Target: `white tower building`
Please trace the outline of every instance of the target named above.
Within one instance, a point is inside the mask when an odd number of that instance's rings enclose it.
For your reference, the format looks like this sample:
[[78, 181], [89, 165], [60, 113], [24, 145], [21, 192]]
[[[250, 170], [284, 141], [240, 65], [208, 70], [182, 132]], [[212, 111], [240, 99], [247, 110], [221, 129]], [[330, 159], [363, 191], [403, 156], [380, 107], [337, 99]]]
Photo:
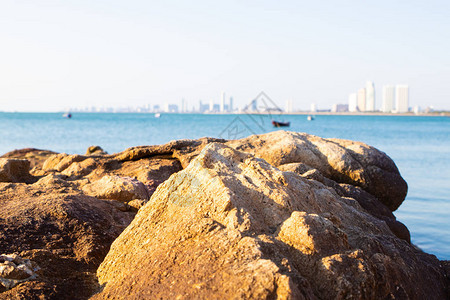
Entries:
[[394, 111], [395, 90], [395, 87], [392, 85], [385, 85], [384, 87], [383, 85], [382, 98], [382, 112], [389, 113], [393, 111]]
[[357, 112], [358, 110], [357, 98], [357, 94], [355, 93], [353, 93], [349, 95], [348, 102], [349, 108], [349, 112]]
[[365, 88], [362, 88], [358, 90], [357, 97], [357, 103], [358, 109], [361, 113], [362, 112], [366, 111], [366, 92]]
[[375, 90], [374, 83], [370, 81], [367, 81], [366, 84], [366, 111], [375, 111]]
[[293, 100], [289, 99], [287, 100], [286, 101], [286, 105], [285, 112], [287, 113], [291, 113], [292, 111], [292, 101]]
[[408, 112], [409, 108], [409, 89], [408, 85], [397, 85], [396, 88], [396, 112], [401, 113], [403, 113]]

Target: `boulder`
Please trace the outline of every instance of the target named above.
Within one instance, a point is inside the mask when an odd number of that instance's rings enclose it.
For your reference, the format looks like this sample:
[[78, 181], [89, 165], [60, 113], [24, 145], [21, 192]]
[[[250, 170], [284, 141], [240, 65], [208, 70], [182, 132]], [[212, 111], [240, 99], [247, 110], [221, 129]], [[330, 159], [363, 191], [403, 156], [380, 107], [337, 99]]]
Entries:
[[33, 148], [25, 148], [23, 149], [17, 149], [0, 156], [0, 158], [10, 158], [25, 159], [29, 161], [30, 161], [30, 167], [31, 169], [36, 168], [40, 169], [45, 161], [46, 160], [52, 155], [56, 154], [56, 152], [45, 150]]
[[64, 170], [69, 167], [72, 163], [77, 162], [83, 161], [87, 158], [86, 156], [78, 155], [69, 155], [65, 153], [60, 153], [51, 156], [45, 161], [42, 168], [44, 171], [55, 170], [59, 172], [63, 171]]
[[326, 177], [340, 183], [351, 184], [362, 188], [376, 197], [392, 211], [396, 210], [406, 197], [407, 185], [401, 176], [394, 162], [383, 152], [363, 143], [338, 139], [326, 139], [304, 133], [278, 131], [260, 135], [254, 135], [243, 139], [226, 142], [230, 147], [252, 154], [265, 160], [276, 167], [291, 163], [301, 163], [318, 170]]
[[340, 196], [333, 190], [314, 180], [309, 180], [291, 172], [283, 172], [261, 159], [217, 143], [213, 143], [206, 146], [196, 158], [183, 170], [173, 175], [158, 187], [149, 202], [141, 208], [132, 222], [116, 240], [97, 271], [99, 282], [105, 288], [92, 299], [144, 298], [183, 299], [235, 298], [244, 299], [377, 299], [398, 298], [421, 299], [425, 298], [444, 299], [446, 295], [445, 271], [434, 256], [425, 254], [394, 235], [384, 221], [367, 213], [355, 199]]
[[348, 184], [340, 184], [322, 175], [318, 170], [301, 163], [292, 163], [279, 166], [279, 169], [285, 171], [291, 171], [296, 173], [305, 178], [317, 181], [334, 190], [338, 195], [355, 199], [367, 212], [380, 219], [384, 220], [391, 230], [396, 236], [409, 242], [411, 241], [410, 233], [406, 226], [400, 222], [396, 220], [396, 218], [389, 208], [382, 203], [374, 196], [363, 190], [362, 188]]
[[89, 174], [96, 169], [96, 168], [98, 164], [96, 160], [92, 158], [88, 158], [78, 162], [73, 162], [66, 168], [60, 173], [69, 177], [81, 177], [85, 176]]
[[28, 160], [22, 159], [0, 158], [0, 182], [29, 182], [32, 177], [29, 173], [30, 166], [30, 162]]
[[89, 146], [87, 150], [85, 155], [107, 155], [108, 153], [103, 150], [100, 146]]
[[102, 199], [111, 199], [123, 202], [127, 202], [136, 199], [149, 200], [149, 194], [147, 189], [145, 185], [141, 182], [135, 179], [128, 177], [122, 177], [114, 175], [105, 175], [104, 177], [90, 184], [85, 185], [82, 189], [88, 195]]
[[2, 252], [14, 254], [0, 255], [0, 283], [0, 289], [10, 289], [0, 294], [0, 299], [86, 299], [99, 288], [94, 273], [106, 254], [112, 242], [132, 220], [134, 213], [120, 211], [109, 202], [84, 195], [74, 183], [68, 182], [54, 175], [49, 175], [33, 184], [13, 183], [0, 183], [0, 248]]

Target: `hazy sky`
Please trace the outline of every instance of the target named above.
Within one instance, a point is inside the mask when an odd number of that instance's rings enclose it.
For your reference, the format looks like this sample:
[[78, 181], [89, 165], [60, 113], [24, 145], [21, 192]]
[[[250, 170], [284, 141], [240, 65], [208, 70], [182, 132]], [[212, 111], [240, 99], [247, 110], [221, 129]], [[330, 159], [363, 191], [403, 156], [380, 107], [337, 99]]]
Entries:
[[377, 107], [381, 107], [381, 89], [384, 84], [408, 84], [410, 88], [410, 105], [430, 106], [450, 110], [450, 1], [361, 1], [233, 1], [158, 1], [72, 0], [46, 1], [0, 0], [0, 110], [37, 111], [64, 110], [69, 107], [100, 106], [120, 106], [168, 103], [180, 104], [183, 97], [192, 105], [198, 105], [198, 100], [218, 102], [222, 91], [234, 97], [235, 104], [244, 105], [263, 90], [283, 108], [287, 99], [292, 99], [294, 108], [307, 110], [314, 101], [319, 109], [328, 108], [335, 103], [347, 103], [349, 93], [354, 92], [369, 80], [375, 81]]

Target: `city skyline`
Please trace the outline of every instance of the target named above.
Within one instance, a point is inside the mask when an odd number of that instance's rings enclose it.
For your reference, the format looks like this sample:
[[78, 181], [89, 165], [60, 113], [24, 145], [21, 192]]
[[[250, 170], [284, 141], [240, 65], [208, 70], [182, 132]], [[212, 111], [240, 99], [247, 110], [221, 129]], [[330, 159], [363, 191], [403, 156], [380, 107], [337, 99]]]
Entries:
[[375, 108], [377, 103], [374, 91], [375, 83], [367, 80], [365, 88], [359, 88], [357, 93], [350, 93], [347, 103], [334, 103], [331, 107], [325, 108], [318, 108], [316, 103], [310, 103], [310, 110], [293, 110], [291, 99], [286, 100], [284, 109], [269, 97], [265, 92], [261, 92], [243, 107], [235, 107], [233, 104], [233, 97], [226, 97], [226, 92], [221, 92], [220, 99], [218, 103], [213, 100], [205, 101], [199, 100], [197, 105], [188, 103], [185, 98], [182, 98], [180, 104], [167, 102], [154, 105], [148, 104], [138, 107], [131, 106], [114, 108], [115, 107], [98, 107], [72, 108], [67, 110], [73, 112], [131, 112], [154, 113], [258, 113], [275, 112], [290, 113], [305, 112], [358, 113], [412, 113], [416, 114], [431, 113], [435, 111], [432, 106], [422, 107], [415, 105], [413, 108], [409, 103], [409, 86], [404, 84], [390, 85], [383, 85], [382, 91], [381, 108]]
[[[407, 83], [414, 92], [409, 97], [410, 106], [433, 107], [438, 110], [450, 110], [450, 86], [446, 83], [450, 77], [450, 21], [446, 13], [450, 8], [450, 3], [445, 1], [373, 2], [348, 1], [344, 3], [288, 1], [280, 3], [268, 1], [232, 1], [212, 3], [202, 0], [191, 3], [176, 0], [172, 3], [135, 0], [128, 3], [114, 0], [106, 2], [67, 1], [61, 2], [38, 2], [5, 0], [0, 5], [0, 24], [5, 30], [0, 31], [0, 111], [60, 111], [72, 107], [101, 106], [110, 107], [160, 105], [164, 102], [177, 103], [183, 98], [189, 103], [197, 103], [199, 99], [220, 101], [220, 91], [229, 91], [234, 97], [234, 107], [244, 106], [258, 91], [264, 90], [283, 107], [286, 101], [291, 101], [293, 110], [308, 110], [312, 102], [322, 109], [347, 100], [348, 93], [361, 84], [361, 79], [368, 79], [376, 83], [374, 95], [382, 95], [382, 86], [391, 83]], [[381, 109], [379, 100], [374, 109]]]

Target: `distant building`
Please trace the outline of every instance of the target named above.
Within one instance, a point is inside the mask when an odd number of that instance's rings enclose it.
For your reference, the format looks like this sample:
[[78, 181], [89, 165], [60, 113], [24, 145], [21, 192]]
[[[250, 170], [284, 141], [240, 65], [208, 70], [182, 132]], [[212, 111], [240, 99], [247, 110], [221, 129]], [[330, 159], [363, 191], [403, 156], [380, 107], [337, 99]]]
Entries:
[[409, 89], [408, 85], [397, 85], [396, 88], [396, 112], [400, 113], [404, 113], [409, 111]]
[[366, 111], [366, 89], [364, 88], [362, 88], [358, 90], [357, 97], [357, 106], [359, 111], [362, 112]]
[[292, 111], [292, 100], [290, 99], [286, 101], [286, 106], [285, 110], [287, 113], [291, 113]]
[[209, 107], [209, 111], [212, 111], [210, 112], [214, 111], [214, 105], [213, 100], [210, 100]]
[[383, 86], [383, 102], [381, 106], [381, 111], [387, 113], [394, 111], [395, 93], [395, 87], [392, 85], [387, 85]]
[[233, 97], [230, 97], [229, 104], [229, 111], [232, 112], [234, 111], [233, 106]]
[[164, 111], [168, 113], [178, 113], [178, 105], [174, 104], [170, 104], [166, 103], [165, 106], [165, 107]]
[[331, 112], [345, 112], [349, 111], [349, 105], [347, 104], [334, 104], [332, 107]]
[[357, 98], [357, 94], [355, 93], [353, 93], [349, 95], [348, 102], [348, 108], [349, 112], [356, 112], [358, 111]]
[[375, 111], [375, 90], [374, 83], [370, 81], [367, 81], [366, 84], [365, 93], [366, 91], [366, 106], [365, 111]]
[[199, 112], [202, 113], [203, 113], [209, 110], [210, 106], [209, 104], [203, 104], [201, 100], [199, 100]]
[[225, 112], [225, 92], [222, 92], [220, 106], [220, 112]]
[[311, 103], [310, 110], [312, 112], [317, 112], [317, 105], [315, 103]]

